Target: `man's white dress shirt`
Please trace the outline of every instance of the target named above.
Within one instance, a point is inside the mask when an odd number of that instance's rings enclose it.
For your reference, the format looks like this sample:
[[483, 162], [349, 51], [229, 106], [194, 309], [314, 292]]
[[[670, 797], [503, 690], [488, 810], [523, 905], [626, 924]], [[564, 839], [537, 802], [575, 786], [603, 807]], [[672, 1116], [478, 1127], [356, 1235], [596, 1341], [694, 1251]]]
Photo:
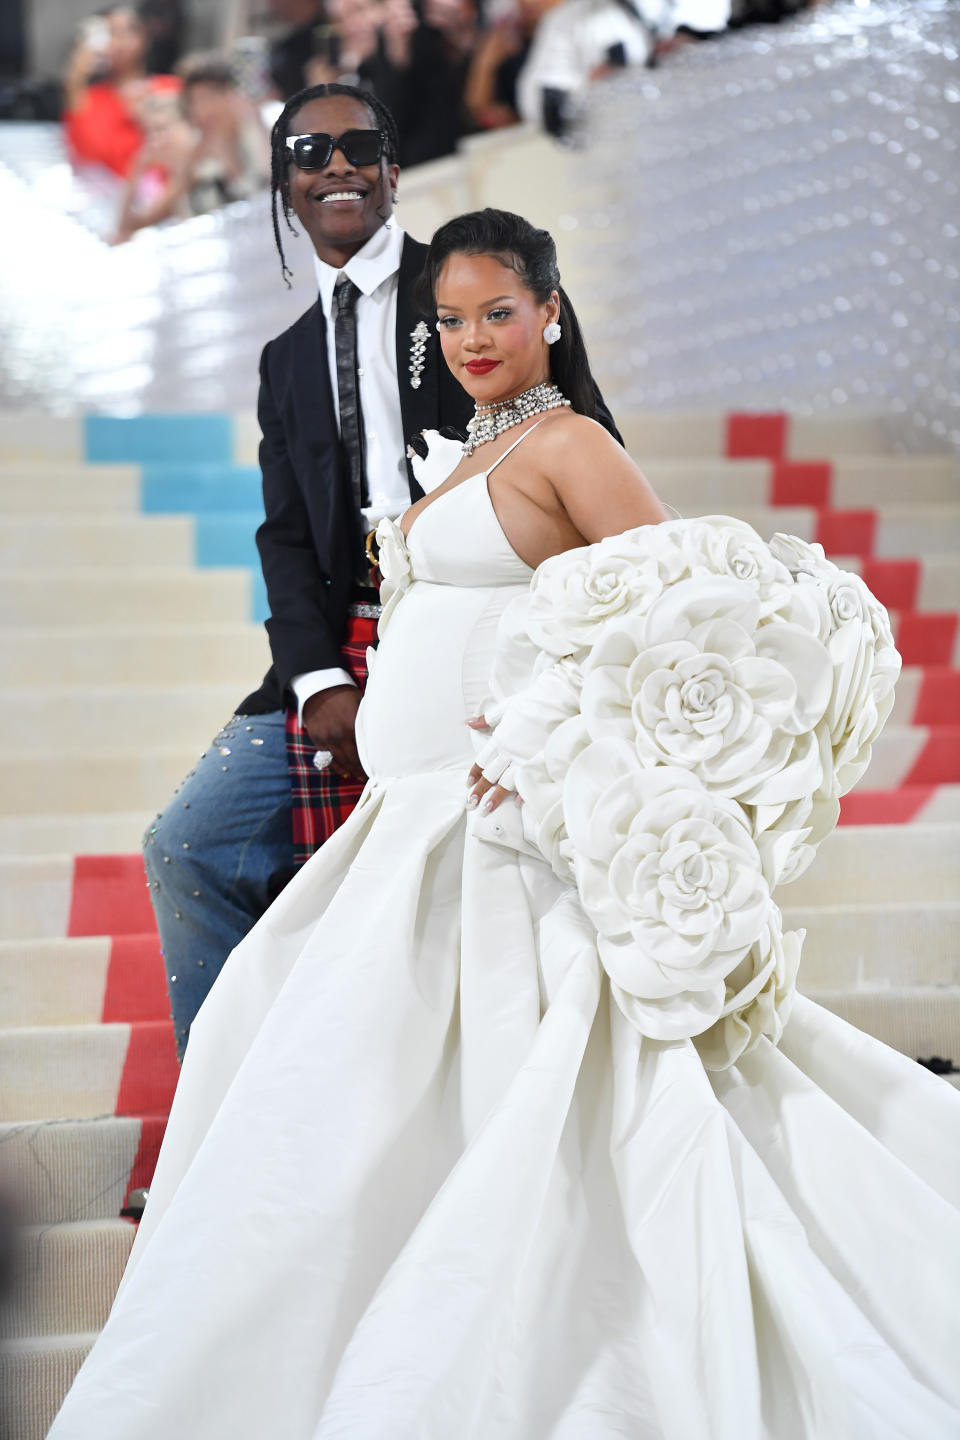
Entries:
[[[397, 289], [404, 233], [391, 217], [340, 270], [315, 257], [320, 302], [326, 322], [327, 358], [336, 417], [339, 428], [339, 401], [336, 360], [334, 287], [344, 272], [360, 291], [356, 304], [358, 387], [364, 428], [365, 466], [370, 504], [362, 511], [367, 528], [373, 528], [384, 515], [396, 519], [410, 504], [405, 441], [399, 398], [396, 346]], [[347, 671], [338, 668], [312, 671], [294, 677], [291, 682], [301, 716], [306, 700], [323, 689], [353, 682]]]

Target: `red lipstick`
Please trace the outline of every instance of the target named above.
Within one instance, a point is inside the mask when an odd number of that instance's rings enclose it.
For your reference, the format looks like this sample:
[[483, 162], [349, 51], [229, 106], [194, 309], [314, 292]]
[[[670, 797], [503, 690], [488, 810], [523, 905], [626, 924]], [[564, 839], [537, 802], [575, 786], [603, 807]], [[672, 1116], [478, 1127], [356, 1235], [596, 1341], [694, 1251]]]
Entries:
[[477, 359], [466, 362], [465, 368], [470, 374], [479, 376], [488, 374], [499, 365], [499, 361], [484, 359]]

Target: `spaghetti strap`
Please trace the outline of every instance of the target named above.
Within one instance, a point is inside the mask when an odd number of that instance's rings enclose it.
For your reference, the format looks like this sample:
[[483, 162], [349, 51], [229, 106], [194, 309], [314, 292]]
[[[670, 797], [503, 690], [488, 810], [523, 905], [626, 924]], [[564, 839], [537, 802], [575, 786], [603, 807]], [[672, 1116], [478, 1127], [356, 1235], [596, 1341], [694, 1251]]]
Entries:
[[501, 456], [497, 458], [485, 473], [488, 477], [498, 465], [510, 455], [513, 451], [538, 425], [542, 423], [542, 419], [537, 421], [526, 431], [515, 440]]

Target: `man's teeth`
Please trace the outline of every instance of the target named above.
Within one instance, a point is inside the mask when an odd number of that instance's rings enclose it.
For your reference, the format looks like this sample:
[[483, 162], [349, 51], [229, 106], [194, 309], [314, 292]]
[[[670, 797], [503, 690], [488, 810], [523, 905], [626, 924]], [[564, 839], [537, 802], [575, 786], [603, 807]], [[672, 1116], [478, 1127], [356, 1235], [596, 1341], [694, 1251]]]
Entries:
[[347, 191], [349, 192], [334, 192], [326, 194], [323, 198], [322, 203], [328, 203], [336, 201], [360, 201], [364, 197], [358, 192]]

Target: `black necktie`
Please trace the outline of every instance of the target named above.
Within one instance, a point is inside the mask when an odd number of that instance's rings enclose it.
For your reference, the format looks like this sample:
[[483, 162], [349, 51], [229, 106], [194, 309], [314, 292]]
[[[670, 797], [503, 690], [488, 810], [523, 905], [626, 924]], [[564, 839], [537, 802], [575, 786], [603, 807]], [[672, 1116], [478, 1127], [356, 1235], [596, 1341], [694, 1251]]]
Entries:
[[348, 464], [353, 492], [358, 509], [369, 503], [364, 464], [363, 427], [357, 376], [356, 306], [360, 290], [345, 274], [341, 274], [336, 283], [334, 295], [336, 300], [335, 343], [340, 419], [341, 438]]

